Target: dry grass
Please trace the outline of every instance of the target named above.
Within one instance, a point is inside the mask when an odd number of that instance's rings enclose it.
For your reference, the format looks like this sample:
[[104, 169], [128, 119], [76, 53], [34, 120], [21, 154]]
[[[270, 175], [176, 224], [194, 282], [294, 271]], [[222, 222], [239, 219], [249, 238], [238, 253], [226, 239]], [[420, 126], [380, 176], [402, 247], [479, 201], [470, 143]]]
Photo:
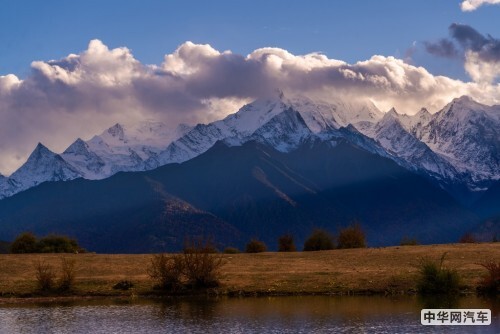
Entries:
[[[477, 262], [500, 258], [500, 243], [483, 243], [481, 244], [460, 244], [413, 246], [404, 246], [381, 248], [351, 249], [311, 252], [240, 254], [222, 254], [225, 263], [221, 270], [221, 280], [220, 293], [266, 294], [356, 293], [399, 293], [413, 291], [416, 287], [419, 259], [426, 257], [438, 259], [447, 251], [446, 266], [457, 270], [464, 284], [472, 292], [486, 271]], [[144, 294], [151, 293], [153, 284], [147, 273], [147, 267], [151, 260], [152, 255], [125, 255], [76, 254], [68, 256], [76, 261], [74, 293], [78, 295], [117, 295], [125, 292], [111, 289], [120, 280], [128, 280], [134, 283], [134, 288], [125, 293], [132, 294]], [[0, 295], [5, 297], [10, 296], [30, 296], [36, 289], [35, 269], [33, 263], [40, 260], [55, 267], [60, 266], [61, 254], [14, 254], [0, 256]]]

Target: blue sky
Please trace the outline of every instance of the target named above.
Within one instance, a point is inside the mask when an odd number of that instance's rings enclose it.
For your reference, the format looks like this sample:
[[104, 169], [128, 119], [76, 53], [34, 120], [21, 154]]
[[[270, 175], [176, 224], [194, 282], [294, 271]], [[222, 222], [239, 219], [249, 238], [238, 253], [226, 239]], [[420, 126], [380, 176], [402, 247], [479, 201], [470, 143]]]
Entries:
[[[4, 0], [0, 4], [0, 75], [12, 73], [24, 78], [29, 72], [30, 63], [34, 60], [58, 59], [84, 50], [91, 39], [100, 39], [111, 48], [122, 46], [130, 48], [137, 59], [146, 64], [160, 64], [165, 54], [170, 53], [179, 45], [186, 41], [211, 45], [217, 50], [228, 50], [245, 55], [258, 48], [269, 46], [284, 48], [294, 54], [303, 54], [319, 50], [331, 58], [344, 60], [350, 63], [370, 58], [374, 54], [403, 57], [413, 42], [431, 41], [448, 35], [448, 26], [452, 23], [469, 24], [482, 33], [500, 37], [500, 6], [484, 6], [473, 12], [461, 12], [459, 0], [421, 1], [318, 1], [224, 1], [139, 1], [111, 0], [63, 1], [57, 0], [41, 1]], [[431, 57], [423, 52], [417, 52], [414, 56], [415, 64], [424, 66], [435, 74], [442, 74], [467, 79], [460, 64], [447, 62]]]
[[[500, 0], [388, 0], [244, 1], [232, 0], [204, 1], [48, 0], [44, 1], [0, 0], [0, 174], [9, 175], [24, 162], [39, 141], [59, 154], [78, 137], [87, 139], [118, 122], [125, 123], [151, 119], [167, 123], [173, 129], [180, 123], [195, 124], [220, 119], [254, 99], [266, 96], [277, 88], [292, 94], [300, 93], [316, 98], [330, 99], [340, 94], [347, 98], [370, 99], [384, 112], [395, 106], [399, 113], [413, 114], [423, 107], [435, 113], [453, 98], [465, 95], [485, 104], [500, 104]], [[464, 3], [470, 11], [461, 10]]]

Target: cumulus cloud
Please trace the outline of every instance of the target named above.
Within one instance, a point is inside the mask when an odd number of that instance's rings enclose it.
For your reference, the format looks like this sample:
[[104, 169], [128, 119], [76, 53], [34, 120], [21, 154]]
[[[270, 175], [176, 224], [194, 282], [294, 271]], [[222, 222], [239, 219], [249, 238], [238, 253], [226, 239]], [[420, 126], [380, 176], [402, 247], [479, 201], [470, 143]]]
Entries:
[[451, 38], [446, 38], [442, 39], [437, 42], [425, 42], [426, 51], [440, 57], [463, 59], [465, 69], [472, 79], [477, 82], [493, 83], [500, 75], [500, 40], [495, 38], [490, 35], [485, 36], [480, 33], [470, 26], [455, 23], [449, 26], [449, 31]]
[[466, 0], [462, 2], [460, 6], [461, 6], [462, 11], [467, 11], [467, 12], [476, 10], [478, 8], [483, 5], [490, 4], [500, 4], [500, 0]]
[[[185, 42], [172, 53], [165, 56], [162, 64], [148, 65], [140, 63], [126, 47], [110, 49], [99, 40], [92, 40], [85, 51], [57, 60], [32, 62], [31, 73], [23, 81], [14, 75], [0, 76], [0, 172], [7, 175], [23, 163], [37, 142], [41, 141], [56, 152], [61, 152], [77, 137], [88, 138], [117, 122], [130, 123], [144, 119], [156, 119], [170, 124], [172, 128], [181, 123], [209, 122], [234, 112], [245, 103], [257, 98], [267, 96], [279, 88], [287, 94], [298, 93], [326, 99], [338, 94], [359, 98], [370, 98], [383, 110], [395, 106], [399, 112], [414, 113], [423, 106], [436, 111], [453, 98], [465, 94], [487, 104], [499, 103], [500, 87], [491, 81], [465, 82], [431, 74], [424, 68], [414, 66], [394, 57], [374, 56], [367, 60], [351, 64], [316, 53], [296, 55], [279, 48], [260, 48], [245, 56], [227, 51], [219, 51], [210, 46]], [[480, 43], [476, 46], [469, 35], [460, 33], [455, 38], [460, 45], [470, 45], [470, 64], [478, 60], [473, 57], [491, 57], [492, 51], [487, 56]], [[485, 71], [484, 67], [470, 67], [470, 73]]]

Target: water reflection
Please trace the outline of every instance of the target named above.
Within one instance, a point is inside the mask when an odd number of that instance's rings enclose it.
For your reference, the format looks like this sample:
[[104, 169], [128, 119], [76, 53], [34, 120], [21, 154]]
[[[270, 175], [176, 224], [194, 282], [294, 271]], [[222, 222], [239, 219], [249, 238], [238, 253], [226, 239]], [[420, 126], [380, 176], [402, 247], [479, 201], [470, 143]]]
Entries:
[[464, 327], [444, 328], [420, 326], [420, 310], [437, 302], [415, 298], [350, 297], [295, 297], [210, 299], [206, 298], [190, 299], [142, 300], [119, 302], [106, 300], [52, 304], [16, 305], [0, 307], [0, 332], [11, 333], [214, 333], [409, 333], [498, 333], [500, 310], [497, 300], [493, 300], [470, 297], [451, 301], [443, 307], [466, 308], [490, 308], [494, 317], [494, 325], [486, 327]]

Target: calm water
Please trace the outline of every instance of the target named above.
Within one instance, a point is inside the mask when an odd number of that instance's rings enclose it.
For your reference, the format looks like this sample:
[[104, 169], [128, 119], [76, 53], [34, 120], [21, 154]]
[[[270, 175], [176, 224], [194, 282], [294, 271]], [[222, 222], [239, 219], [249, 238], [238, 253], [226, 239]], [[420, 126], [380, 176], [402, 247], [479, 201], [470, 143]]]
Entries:
[[[98, 301], [57, 304], [17, 305], [0, 306], [0, 333], [200, 333], [500, 333], [500, 304], [498, 300], [494, 301], [468, 297], [443, 305], [443, 301], [425, 301], [409, 297], [395, 299], [380, 297], [279, 297], [261, 298], [226, 299], [166, 300], [159, 301], [143, 300], [126, 302]], [[460, 308], [488, 308], [492, 310], [493, 321], [491, 326], [438, 327], [420, 326], [420, 308], [433, 308], [438, 306]]]

